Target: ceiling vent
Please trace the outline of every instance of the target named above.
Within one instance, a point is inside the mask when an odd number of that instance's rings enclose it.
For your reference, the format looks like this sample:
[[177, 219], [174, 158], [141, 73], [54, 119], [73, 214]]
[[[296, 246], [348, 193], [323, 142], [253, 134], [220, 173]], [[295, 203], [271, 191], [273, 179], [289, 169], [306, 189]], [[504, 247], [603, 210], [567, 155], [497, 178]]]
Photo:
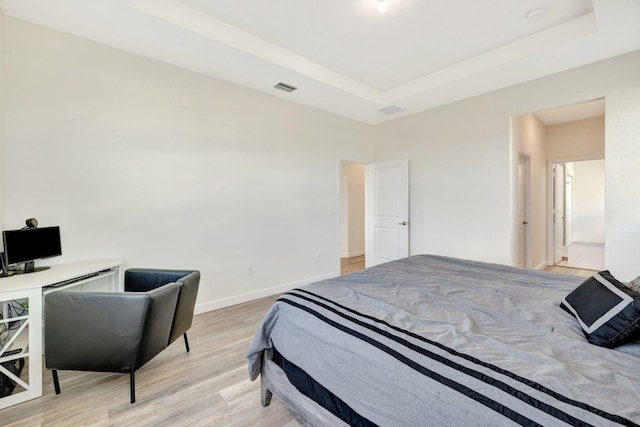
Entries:
[[404, 111], [403, 109], [395, 105], [392, 105], [376, 110], [380, 112], [388, 115]]
[[273, 87], [275, 88], [282, 91], [289, 93], [293, 92], [294, 91], [298, 88], [293, 86], [280, 82]]

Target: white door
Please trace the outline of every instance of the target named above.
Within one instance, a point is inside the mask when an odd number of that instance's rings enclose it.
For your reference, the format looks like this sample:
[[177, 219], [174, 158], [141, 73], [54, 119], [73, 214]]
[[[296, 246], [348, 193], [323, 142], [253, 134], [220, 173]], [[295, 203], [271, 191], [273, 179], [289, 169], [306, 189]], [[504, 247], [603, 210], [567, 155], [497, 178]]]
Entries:
[[409, 256], [409, 193], [408, 160], [369, 164], [367, 184], [368, 188], [367, 239], [367, 246], [365, 261], [367, 267]]
[[565, 175], [564, 166], [560, 164], [555, 164], [553, 171], [553, 186], [554, 190], [553, 205], [554, 257], [554, 263], [560, 263], [564, 254], [565, 238], [565, 229], [564, 225], [565, 215], [564, 209], [565, 199], [564, 193], [565, 185]]
[[518, 175], [518, 193], [517, 216], [518, 249], [517, 260], [517, 266], [521, 268], [526, 268], [526, 231], [528, 223], [526, 219], [526, 205], [527, 195], [526, 191], [527, 187], [527, 160], [523, 155], [519, 156]]
[[570, 246], [573, 242], [573, 189], [574, 179], [572, 175], [566, 174], [565, 197], [565, 246]]

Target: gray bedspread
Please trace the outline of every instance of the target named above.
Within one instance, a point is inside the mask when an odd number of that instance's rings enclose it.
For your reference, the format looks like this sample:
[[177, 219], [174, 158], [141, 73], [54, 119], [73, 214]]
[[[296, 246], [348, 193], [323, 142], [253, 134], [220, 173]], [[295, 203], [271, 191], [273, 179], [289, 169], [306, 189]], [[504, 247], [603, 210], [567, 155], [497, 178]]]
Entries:
[[603, 425], [635, 425], [640, 423], [640, 344], [630, 344], [614, 350], [597, 347], [587, 343], [575, 319], [559, 308], [559, 302], [585, 278], [436, 256], [418, 255], [381, 265], [348, 275], [311, 284], [283, 295], [269, 311], [255, 335], [248, 352], [250, 379], [255, 380], [260, 372], [262, 351], [272, 347], [343, 401], [358, 414], [377, 425], [394, 426]]

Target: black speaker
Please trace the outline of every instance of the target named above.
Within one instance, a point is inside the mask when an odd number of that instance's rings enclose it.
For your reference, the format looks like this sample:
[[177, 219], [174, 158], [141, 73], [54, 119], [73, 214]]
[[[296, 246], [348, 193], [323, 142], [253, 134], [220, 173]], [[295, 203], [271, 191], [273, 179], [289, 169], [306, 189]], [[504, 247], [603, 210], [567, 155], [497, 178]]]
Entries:
[[[12, 394], [16, 386], [16, 382], [11, 379], [3, 373], [0, 373], [0, 397], [8, 396]], [[1, 363], [3, 367], [18, 377], [19, 377], [25, 365], [25, 359], [23, 358], [16, 359]]]
[[8, 272], [8, 267], [6, 264], [5, 259], [4, 252], [0, 252], [0, 277], [6, 277], [9, 275]]

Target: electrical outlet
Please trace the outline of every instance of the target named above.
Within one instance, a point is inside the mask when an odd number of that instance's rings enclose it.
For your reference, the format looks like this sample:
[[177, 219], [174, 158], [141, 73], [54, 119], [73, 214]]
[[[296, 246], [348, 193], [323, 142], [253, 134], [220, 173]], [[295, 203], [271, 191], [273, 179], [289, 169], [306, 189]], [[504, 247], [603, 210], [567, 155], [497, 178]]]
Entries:
[[249, 275], [253, 275], [254, 273], [254, 269], [253, 265], [249, 265], [247, 270], [247, 274]]
[[316, 256], [316, 262], [319, 262], [317, 263], [321, 262], [321, 256], [322, 255], [318, 254]]

